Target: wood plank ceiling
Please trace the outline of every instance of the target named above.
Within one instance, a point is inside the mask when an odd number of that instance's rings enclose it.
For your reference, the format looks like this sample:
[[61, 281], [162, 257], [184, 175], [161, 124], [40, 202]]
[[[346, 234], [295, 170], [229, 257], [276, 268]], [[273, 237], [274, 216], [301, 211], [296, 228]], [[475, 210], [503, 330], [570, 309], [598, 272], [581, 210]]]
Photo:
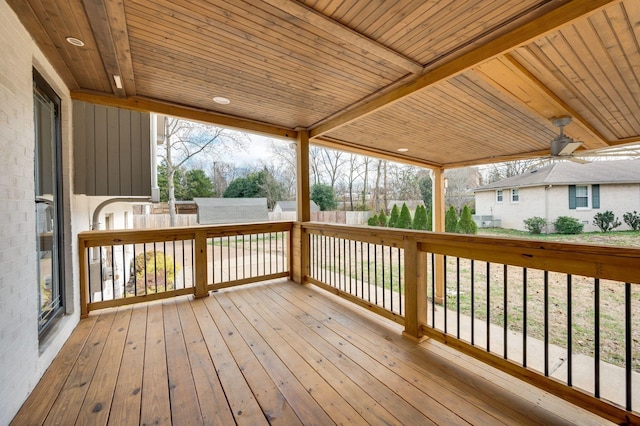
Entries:
[[[575, 118], [565, 132], [584, 143], [584, 149], [595, 149], [640, 141], [640, 3], [636, 0], [475, 0], [419, 1], [317, 0], [6, 0], [67, 83], [74, 98], [97, 103], [182, 116], [285, 138], [296, 138], [297, 129], [308, 129], [313, 143], [431, 166], [449, 167], [548, 154], [551, 139], [558, 133], [550, 119], [567, 114]], [[229, 105], [218, 105], [211, 100], [218, 95], [230, 99]], [[85, 41], [82, 48], [67, 43], [67, 36]], [[114, 74], [121, 78], [122, 88], [117, 87]]]

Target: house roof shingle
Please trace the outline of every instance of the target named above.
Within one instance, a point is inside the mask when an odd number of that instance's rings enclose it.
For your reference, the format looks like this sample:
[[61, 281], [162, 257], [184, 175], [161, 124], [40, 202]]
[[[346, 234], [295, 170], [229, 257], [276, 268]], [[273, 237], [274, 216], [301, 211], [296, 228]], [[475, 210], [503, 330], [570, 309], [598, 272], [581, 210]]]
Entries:
[[558, 162], [527, 173], [507, 178], [475, 189], [476, 192], [507, 188], [524, 187], [532, 187], [544, 185], [603, 184], [613, 184], [640, 183], [640, 160], [620, 160], [618, 161], [603, 161], [581, 164], [570, 162]]

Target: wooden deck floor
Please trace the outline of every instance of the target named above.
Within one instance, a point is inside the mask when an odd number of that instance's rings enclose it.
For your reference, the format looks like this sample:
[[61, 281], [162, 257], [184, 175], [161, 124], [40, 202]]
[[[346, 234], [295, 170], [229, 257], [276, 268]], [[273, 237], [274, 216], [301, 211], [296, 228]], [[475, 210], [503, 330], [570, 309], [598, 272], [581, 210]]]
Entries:
[[435, 342], [416, 344], [402, 337], [400, 327], [318, 289], [279, 280], [272, 282], [221, 291], [201, 300], [185, 297], [98, 312], [83, 320], [14, 420], [13, 424], [114, 425], [143, 424], [248, 424], [317, 425], [340, 424], [510, 424], [604, 424], [601, 419]]

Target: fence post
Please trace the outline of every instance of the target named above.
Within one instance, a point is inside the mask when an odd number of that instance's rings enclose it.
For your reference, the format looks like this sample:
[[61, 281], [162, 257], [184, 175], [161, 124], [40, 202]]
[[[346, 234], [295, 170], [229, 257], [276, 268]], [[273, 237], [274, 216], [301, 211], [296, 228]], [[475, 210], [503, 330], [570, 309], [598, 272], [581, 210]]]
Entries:
[[209, 296], [207, 284], [207, 243], [206, 232], [203, 230], [198, 230], [195, 234], [195, 289], [194, 298], [200, 298]]
[[402, 335], [419, 342], [426, 339], [421, 330], [421, 325], [426, 324], [427, 316], [427, 286], [426, 271], [427, 260], [426, 253], [419, 250], [417, 241], [415, 236], [406, 236], [404, 240], [404, 269], [405, 291], [405, 328]]

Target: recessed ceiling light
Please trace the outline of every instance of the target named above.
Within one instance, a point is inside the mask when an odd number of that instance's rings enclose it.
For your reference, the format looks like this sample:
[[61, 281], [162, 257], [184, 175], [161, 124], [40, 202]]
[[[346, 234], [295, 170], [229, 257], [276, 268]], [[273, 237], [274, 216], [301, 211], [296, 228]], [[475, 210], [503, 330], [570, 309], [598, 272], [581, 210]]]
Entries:
[[218, 97], [214, 97], [213, 100], [214, 102], [219, 104], [224, 105], [230, 104], [230, 100], [224, 97], [222, 97], [216, 96]]
[[85, 44], [83, 41], [77, 38], [71, 37], [67, 37], [66, 40], [69, 43], [75, 46], [79, 47], [83, 47]]
[[409, 149], [407, 148], [398, 148], [397, 151], [400, 152], [408, 152]]

